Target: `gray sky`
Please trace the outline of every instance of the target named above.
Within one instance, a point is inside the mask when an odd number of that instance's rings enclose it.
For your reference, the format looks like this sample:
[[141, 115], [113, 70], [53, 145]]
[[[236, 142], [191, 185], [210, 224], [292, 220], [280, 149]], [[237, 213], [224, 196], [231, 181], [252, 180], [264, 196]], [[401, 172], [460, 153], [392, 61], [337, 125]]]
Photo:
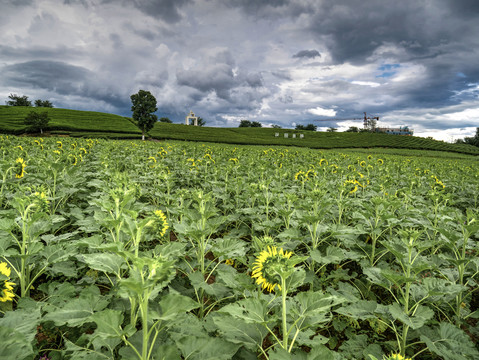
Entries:
[[[158, 116], [166, 116], [181, 123], [190, 110], [205, 119], [208, 126], [238, 126], [241, 119], [261, 122], [265, 126], [276, 124], [286, 128], [311, 123], [314, 119], [361, 118], [364, 112], [380, 117], [379, 126], [407, 125], [415, 129], [415, 135], [428, 136], [447, 141], [473, 135], [479, 122], [479, 1], [471, 0], [124, 0], [0, 0], [0, 102], [4, 103], [11, 93], [52, 101], [55, 107], [109, 112], [131, 117], [130, 95], [142, 89], [151, 91], [158, 101]], [[362, 121], [315, 122], [321, 128], [336, 126], [341, 131], [351, 126], [362, 126]]]

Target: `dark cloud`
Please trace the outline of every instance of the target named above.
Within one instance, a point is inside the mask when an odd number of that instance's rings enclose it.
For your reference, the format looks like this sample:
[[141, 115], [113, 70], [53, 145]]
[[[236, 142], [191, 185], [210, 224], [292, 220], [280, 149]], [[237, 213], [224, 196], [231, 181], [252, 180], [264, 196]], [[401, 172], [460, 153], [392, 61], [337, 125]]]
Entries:
[[191, 87], [205, 93], [206, 94], [211, 91], [215, 91], [218, 97], [225, 99], [229, 98], [229, 91], [235, 84], [232, 68], [226, 64], [218, 64], [206, 66], [200, 69], [184, 70], [178, 70], [176, 74], [178, 85]]
[[120, 97], [116, 92], [107, 86], [104, 86], [95, 74], [87, 69], [62, 62], [54, 61], [38, 60], [4, 66], [0, 75], [3, 85], [19, 88], [24, 88], [43, 89], [62, 96], [74, 95], [105, 102], [117, 107], [123, 107], [125, 100]]
[[318, 50], [302, 50], [300, 51], [294, 55], [293, 54], [293, 58], [312, 58], [319, 57], [321, 56]]
[[47, 46], [41, 46], [17, 47], [2, 45], [0, 45], [0, 60], [6, 61], [9, 60], [29, 60], [33, 58], [36, 59], [59, 59], [57, 58], [70, 59], [76, 58], [86, 54], [81, 49], [59, 45], [55, 47]]
[[0, 0], [0, 6], [12, 5], [18, 7], [24, 6], [28, 6], [32, 4], [34, 0]]

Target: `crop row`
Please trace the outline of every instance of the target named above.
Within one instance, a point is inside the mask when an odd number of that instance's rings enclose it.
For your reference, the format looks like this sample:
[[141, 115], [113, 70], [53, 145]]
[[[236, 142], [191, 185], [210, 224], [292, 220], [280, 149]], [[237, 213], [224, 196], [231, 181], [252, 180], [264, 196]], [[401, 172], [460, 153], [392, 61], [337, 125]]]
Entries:
[[3, 287], [0, 323], [0, 354], [20, 359], [258, 359], [476, 359], [479, 315], [477, 239], [479, 235], [479, 166], [474, 159], [448, 159], [274, 147], [241, 146], [171, 142], [114, 141], [67, 138], [20, 138], [4, 136], [0, 137], [0, 258]]

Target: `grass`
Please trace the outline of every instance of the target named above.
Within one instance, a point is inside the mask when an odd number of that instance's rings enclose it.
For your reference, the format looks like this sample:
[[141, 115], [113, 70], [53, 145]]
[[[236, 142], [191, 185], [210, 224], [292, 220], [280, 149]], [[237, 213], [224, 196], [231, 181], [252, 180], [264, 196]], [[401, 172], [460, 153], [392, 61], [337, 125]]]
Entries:
[[[163, 139], [223, 143], [253, 145], [270, 145], [307, 147], [316, 149], [351, 148], [369, 148], [409, 149], [441, 151], [475, 155], [479, 155], [479, 148], [470, 145], [460, 144], [452, 144], [424, 138], [370, 133], [337, 133], [302, 131], [287, 129], [257, 128], [227, 128], [197, 127], [180, 124], [173, 124], [157, 122], [149, 134], [151, 138], [159, 140]], [[0, 133], [21, 135], [27, 133], [27, 127], [23, 124], [23, 120], [30, 111], [48, 111], [51, 120], [46, 130], [49, 134], [78, 137], [85, 137], [125, 139], [137, 139], [141, 137], [141, 132], [129, 118], [106, 113], [53, 108], [43, 108], [0, 106]], [[300, 138], [300, 134], [304, 134], [304, 138]], [[289, 138], [284, 138], [286, 132]]]
[[27, 127], [22, 123], [27, 114], [32, 111], [47, 111], [51, 119], [49, 123], [47, 131], [55, 132], [61, 131], [65, 134], [73, 134], [77, 132], [92, 134], [88, 136], [95, 134], [105, 136], [112, 133], [123, 134], [141, 134], [140, 130], [127, 118], [117, 115], [98, 112], [71, 110], [67, 109], [49, 108], [17, 107], [5, 106], [0, 106], [0, 132], [15, 134], [19, 135], [27, 132]]
[[[402, 136], [372, 133], [338, 133], [303, 131], [287, 129], [257, 128], [221, 128], [197, 127], [177, 124], [157, 123], [150, 133], [153, 138], [160, 139], [168, 139], [238, 144], [294, 146], [322, 149], [345, 148], [387, 148], [443, 151], [479, 155], [479, 148], [463, 144], [452, 144], [424, 138], [411, 136]], [[300, 134], [304, 134], [304, 138], [300, 138]], [[289, 135], [285, 138], [285, 133]], [[292, 138], [294, 133], [296, 137]]]

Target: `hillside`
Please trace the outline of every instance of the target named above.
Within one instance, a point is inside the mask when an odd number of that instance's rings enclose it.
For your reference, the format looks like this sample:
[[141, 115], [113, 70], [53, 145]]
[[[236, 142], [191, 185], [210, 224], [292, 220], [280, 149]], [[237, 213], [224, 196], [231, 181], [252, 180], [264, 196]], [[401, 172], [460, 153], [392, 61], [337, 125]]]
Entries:
[[[155, 139], [169, 139], [238, 144], [295, 146], [321, 149], [344, 148], [390, 148], [445, 151], [479, 155], [479, 148], [470, 145], [460, 144], [452, 144], [426, 138], [370, 133], [355, 133], [335, 132], [337, 133], [304, 131], [288, 129], [256, 128], [220, 128], [198, 127], [175, 124], [157, 123], [150, 134]], [[284, 138], [287, 132], [288, 137]], [[293, 134], [297, 135], [294, 139]], [[301, 133], [304, 137], [300, 138]]]
[[51, 119], [47, 131], [53, 135], [62, 135], [81, 136], [96, 137], [101, 136], [105, 137], [134, 138], [141, 137], [141, 131], [127, 118], [117, 115], [105, 113], [54, 108], [36, 108], [30, 107], [0, 106], [0, 132], [19, 135], [25, 133], [27, 128], [23, 123], [25, 116], [32, 111], [47, 111]]
[[[181, 124], [171, 124], [158, 122], [150, 132], [151, 138], [159, 140], [167, 139], [237, 144], [294, 146], [322, 149], [341, 148], [385, 148], [445, 151], [475, 155], [479, 155], [479, 148], [473, 146], [461, 144], [451, 144], [439, 141], [417, 137], [411, 137], [369, 133], [336, 133], [303, 131], [287, 129], [257, 128], [221, 128], [188, 126]], [[141, 132], [129, 118], [107, 113], [51, 108], [43, 108], [0, 106], [0, 133], [20, 135], [26, 133], [26, 127], [23, 123], [23, 119], [31, 110], [48, 111], [51, 120], [46, 132], [52, 135], [65, 135], [77, 137], [91, 137], [130, 138], [137, 139], [141, 137]]]

